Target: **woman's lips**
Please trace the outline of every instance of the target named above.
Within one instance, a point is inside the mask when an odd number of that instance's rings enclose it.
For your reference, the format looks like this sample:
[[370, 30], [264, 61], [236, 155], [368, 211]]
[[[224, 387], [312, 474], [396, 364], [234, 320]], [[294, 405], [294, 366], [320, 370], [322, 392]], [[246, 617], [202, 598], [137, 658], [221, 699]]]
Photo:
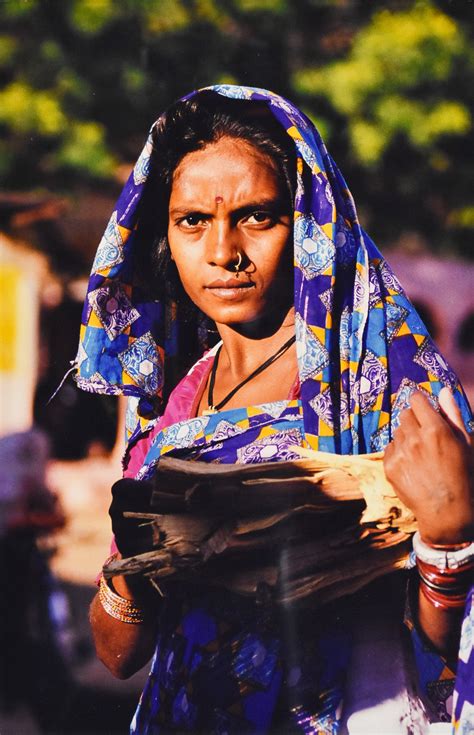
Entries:
[[255, 286], [254, 282], [244, 281], [234, 278], [227, 279], [229, 280], [218, 279], [205, 286], [205, 289], [212, 293], [215, 297], [226, 300], [236, 300], [245, 296], [246, 291], [247, 291]]

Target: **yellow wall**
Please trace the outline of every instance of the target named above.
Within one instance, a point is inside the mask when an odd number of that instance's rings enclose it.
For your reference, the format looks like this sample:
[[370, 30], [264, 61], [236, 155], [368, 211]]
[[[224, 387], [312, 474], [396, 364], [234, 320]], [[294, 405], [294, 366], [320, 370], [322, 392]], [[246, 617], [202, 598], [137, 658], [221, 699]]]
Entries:
[[47, 267], [45, 258], [22, 245], [14, 242], [0, 234], [0, 435], [31, 428], [33, 415], [33, 399], [36, 382], [38, 359], [38, 325], [40, 294], [41, 286]]

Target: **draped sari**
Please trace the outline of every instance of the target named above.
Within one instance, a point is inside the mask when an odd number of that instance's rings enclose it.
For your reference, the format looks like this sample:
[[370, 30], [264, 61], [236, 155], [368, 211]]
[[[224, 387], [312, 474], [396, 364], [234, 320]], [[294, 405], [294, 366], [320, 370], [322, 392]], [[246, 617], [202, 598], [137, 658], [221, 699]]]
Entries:
[[[147, 442], [141, 466], [134, 474], [137, 478], [150, 477], [161, 456], [170, 452], [211, 462], [255, 462], [290, 458], [294, 443], [330, 452], [349, 454], [382, 450], [390, 440], [413, 391], [422, 390], [435, 405], [442, 386], [451, 387], [467, 425], [472, 417], [456, 375], [440, 354], [387, 262], [361, 227], [349, 188], [311, 121], [287, 100], [263, 89], [220, 85], [210, 88], [216, 95], [264, 103], [294, 142], [297, 164], [293, 231], [294, 253], [294, 296], [299, 395], [285, 401], [224, 411], [210, 417], [184, 416], [168, 425], [158, 415], [164, 411], [158, 397], [169, 395], [170, 358], [175, 359], [189, 325], [181, 321], [177, 304], [147, 298], [135, 276], [135, 246], [140, 227], [140, 211], [148, 176], [153, 143], [151, 133], [114, 210], [94, 260], [82, 318], [80, 342], [76, 363], [78, 385], [88, 391], [128, 395], [127, 434], [132, 452]], [[301, 732], [339, 732], [344, 678], [351, 647], [347, 631], [335, 611], [320, 614], [316, 626], [311, 614], [304, 614], [294, 632], [302, 655], [296, 663], [280, 627], [262, 611], [221, 594], [196, 594], [182, 598], [178, 589], [161, 622], [159, 641], [149, 682], [133, 725], [135, 732], [160, 732], [167, 727], [222, 732], [263, 732], [269, 729], [287, 697], [281, 721]], [[202, 323], [196, 326], [204, 348], [207, 342]]]

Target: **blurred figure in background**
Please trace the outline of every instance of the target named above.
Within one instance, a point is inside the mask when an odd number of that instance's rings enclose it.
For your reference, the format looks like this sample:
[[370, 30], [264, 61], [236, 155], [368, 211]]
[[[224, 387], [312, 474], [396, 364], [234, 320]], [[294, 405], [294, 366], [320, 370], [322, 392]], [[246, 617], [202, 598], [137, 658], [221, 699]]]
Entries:
[[0, 479], [0, 576], [2, 592], [0, 607], [0, 707], [6, 712], [13, 712], [18, 706], [28, 706], [42, 731], [50, 731], [60, 726], [62, 714], [72, 694], [72, 681], [67, 664], [72, 644], [67, 600], [51, 573], [48, 561], [50, 554], [54, 552], [53, 533], [65, 525], [65, 517], [57, 497], [48, 488], [46, 482], [46, 470], [49, 453], [49, 443], [45, 434], [36, 428], [28, 431], [11, 434], [0, 438], [0, 460], [2, 468]]

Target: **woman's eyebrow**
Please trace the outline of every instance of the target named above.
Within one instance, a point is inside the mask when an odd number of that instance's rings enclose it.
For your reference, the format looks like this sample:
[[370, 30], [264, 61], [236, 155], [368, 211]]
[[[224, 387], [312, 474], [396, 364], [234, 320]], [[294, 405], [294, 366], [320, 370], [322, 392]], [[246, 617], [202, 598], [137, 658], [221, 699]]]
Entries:
[[169, 216], [173, 216], [180, 215], [186, 216], [192, 214], [206, 216], [211, 216], [200, 207], [192, 206], [181, 206], [179, 207], [175, 207], [169, 210]]
[[[283, 197], [275, 197], [256, 200], [244, 204], [231, 210], [232, 217], [241, 217], [254, 211], [263, 210], [267, 210], [273, 212], [289, 209], [286, 205]], [[183, 205], [171, 208], [168, 214], [173, 217], [182, 215], [197, 214], [204, 216], [212, 216], [207, 207], [201, 206], [197, 206], [190, 204], [189, 206]]]
[[286, 209], [284, 199], [281, 197], [262, 199], [252, 202], [247, 203], [233, 210], [232, 211], [232, 216], [237, 217], [244, 216], [253, 212], [258, 211], [282, 212]]
[[281, 197], [273, 197], [270, 199], [259, 199], [253, 202], [249, 202], [233, 210], [235, 214], [242, 212], [244, 213], [249, 211], [254, 212], [258, 209], [277, 209], [281, 208], [283, 202]]

